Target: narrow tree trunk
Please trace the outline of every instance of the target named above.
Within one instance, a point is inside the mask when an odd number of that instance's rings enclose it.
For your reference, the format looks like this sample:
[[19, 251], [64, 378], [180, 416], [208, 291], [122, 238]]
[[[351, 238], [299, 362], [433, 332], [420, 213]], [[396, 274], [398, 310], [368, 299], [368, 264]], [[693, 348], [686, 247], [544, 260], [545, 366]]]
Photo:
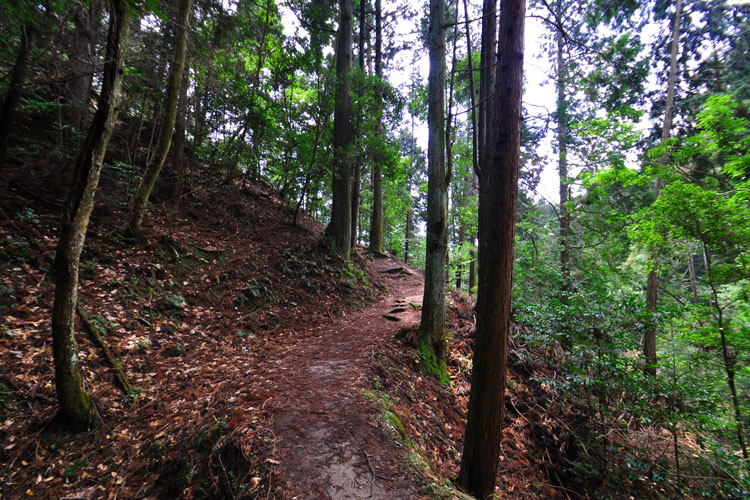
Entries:
[[[562, 31], [559, 27], [556, 32], [557, 57], [556, 62], [557, 108], [557, 133], [558, 155], [559, 191], [560, 204], [559, 209], [559, 221], [560, 273], [562, 282], [560, 298], [563, 303], [567, 302], [570, 285], [570, 278], [569, 259], [570, 255], [569, 238], [570, 216], [567, 205], [568, 199], [568, 160], [567, 156], [568, 132], [568, 115], [567, 110], [568, 104], [565, 93], [566, 79], [566, 69], [564, 55], [565, 44]], [[558, 0], [556, 7], [558, 20], [563, 18], [562, 1]]]
[[725, 332], [723, 316], [723, 310], [719, 304], [719, 296], [713, 280], [713, 270], [710, 255], [707, 248], [704, 246], [703, 251], [703, 255], [712, 296], [709, 301], [712, 308], [712, 314], [719, 330], [721, 347], [722, 359], [727, 377], [727, 381], [735, 417], [737, 439], [744, 459], [748, 460], [748, 452], [744, 437], [743, 425], [743, 421], [739, 399], [736, 387], [735, 376], [736, 355], [730, 354]]
[[36, 30], [34, 24], [30, 22], [23, 27], [20, 39], [19, 47], [14, 67], [10, 75], [9, 86], [0, 113], [0, 172], [2, 171], [2, 167], [8, 142], [14, 122], [17, 106], [21, 99], [23, 88], [29, 69], [29, 58], [35, 42]]
[[82, 431], [94, 425], [96, 412], [92, 399], [84, 389], [78, 362], [78, 351], [74, 333], [76, 308], [78, 297], [78, 282], [79, 262], [100, 173], [107, 147], [114, 128], [119, 105], [126, 35], [129, 18], [124, 0], [113, 0], [110, 4], [110, 21], [102, 89], [99, 99], [96, 113], [81, 151], [75, 164], [74, 177], [63, 222], [55, 260], [55, 295], [52, 318], [52, 335], [56, 390], [62, 413], [73, 430]]
[[447, 184], [445, 168], [445, 123], [444, 119], [445, 87], [445, 0], [430, 0], [429, 50], [430, 58], [430, 67], [428, 81], [428, 183], [425, 272], [423, 305], [418, 340], [418, 348], [428, 371], [436, 375], [444, 384], [449, 381], [446, 368], [445, 289], [448, 220], [447, 213]]
[[368, 4], [367, 0], [360, 0], [359, 23], [359, 42], [358, 61], [360, 69], [364, 73], [366, 69], [366, 49], [365, 51], [366, 41], [369, 36], [367, 29], [366, 18]]
[[472, 135], [472, 163], [474, 176], [479, 170], [479, 160], [478, 155], [479, 151], [478, 142], [478, 136], [476, 110], [476, 100], [475, 77], [473, 62], [473, 52], [471, 40], [471, 35], [470, 24], [467, 0], [463, 0], [465, 15], [465, 30], [468, 58], [469, 79], [470, 91], [470, 100], [471, 110], [470, 114]]
[[68, 108], [66, 114], [67, 122], [77, 129], [82, 129], [87, 110], [87, 104], [94, 68], [92, 53], [96, 38], [96, 25], [99, 15], [97, 2], [91, 2], [88, 8], [82, 5], [77, 6], [71, 16], [75, 27], [74, 35], [71, 40], [71, 66], [76, 77], [68, 82]]
[[[497, 0], [483, 0], [482, 15], [482, 26], [480, 54], [480, 76], [478, 110], [478, 120], [476, 125], [478, 152], [477, 150], [478, 166], [474, 171], [477, 175], [489, 163], [490, 159], [487, 153], [489, 142], [491, 138], [489, 131], [493, 122], [494, 108], [491, 104], [491, 95], [495, 91], [497, 36]], [[472, 290], [476, 282], [476, 276], [470, 281]], [[474, 268], [479, 267], [474, 259]]]
[[[650, 313], [651, 317], [647, 324], [644, 335], [643, 351], [646, 365], [645, 372], [651, 376], [656, 376], [657, 366], [656, 343], [656, 334], [657, 330], [655, 316], [658, 306], [658, 265], [659, 257], [657, 251], [651, 251], [651, 258], [652, 264], [647, 279], [647, 309]], [[677, 0], [675, 15], [673, 23], [670, 66], [665, 113], [662, 135], [662, 142], [670, 139], [674, 108], [674, 99], [679, 47], [680, 24], [682, 16], [682, 0]], [[665, 182], [660, 178], [656, 179], [656, 198], [658, 198]], [[665, 162], [666, 158], [660, 161]]]
[[[363, 156], [360, 152], [355, 160], [353, 181], [352, 188], [352, 208], [351, 246], [355, 247], [358, 241], [359, 227], [359, 218], [361, 195], [360, 197]], [[367, 0], [360, 0], [359, 21], [359, 33], [358, 62], [360, 71], [364, 74], [366, 70], [366, 42], [368, 35], [366, 21], [366, 14]], [[362, 110], [357, 115], [357, 123], [355, 129], [355, 136], [359, 139]]]
[[[382, 159], [379, 155], [373, 160], [372, 171], [373, 201], [370, 236], [370, 251], [376, 253], [383, 253], [384, 249], [383, 208], [382, 175]], [[375, 0], [376, 32], [375, 57], [375, 70], [376, 76], [381, 80], [383, 76], [382, 59], [382, 15], [381, 0]], [[382, 118], [384, 104], [382, 94], [378, 91], [377, 96], [379, 113]], [[385, 136], [381, 119], [378, 124], [378, 134], [381, 140], [385, 140]]]
[[[476, 251], [472, 249], [469, 253], [470, 254], [469, 271], [469, 278], [468, 282], [469, 294], [472, 294], [474, 289], [476, 285]], [[472, 245], [474, 244], [472, 240]]]
[[352, 25], [353, 9], [351, 0], [339, 0], [339, 27], [336, 48], [336, 85], [334, 119], [334, 133], [333, 140], [334, 154], [331, 219], [325, 233], [332, 241], [334, 248], [345, 260], [349, 259], [351, 247], [351, 188], [350, 145], [352, 140], [351, 125], [351, 81], [350, 74], [352, 53]]
[[175, 55], [169, 71], [169, 78], [164, 110], [164, 115], [155, 152], [151, 157], [134, 197], [132, 210], [128, 228], [129, 233], [138, 238], [142, 232], [142, 223], [149, 197], [162, 168], [169, 150], [174, 129], [177, 112], [177, 107], [187, 50], [187, 31], [191, 4], [191, 0], [180, 0], [175, 39]]
[[688, 267], [690, 287], [692, 300], [693, 304], [697, 304], [699, 300], [698, 297], [697, 279], [693, 255], [689, 253], [688, 258]]
[[[458, 32], [454, 29], [452, 40], [452, 44], [451, 65], [449, 87], [447, 114], [445, 125], [446, 171], [446, 185], [450, 187], [453, 171], [453, 157], [452, 152], [455, 136], [455, 118], [453, 114], [453, 108], [456, 62], [456, 57]], [[445, 264], [446, 274], [446, 286], [450, 285], [450, 256], [449, 235], [446, 233], [446, 260]], [[455, 219], [452, 224], [455, 230], [456, 223]], [[449, 210], [448, 202], [445, 210]], [[453, 202], [455, 206], [455, 195]]]
[[[469, 293], [471, 294], [475, 288], [476, 282], [477, 257], [475, 248], [476, 237], [476, 233], [472, 233], [470, 236], [470, 240], [472, 249], [470, 251], [469, 278]], [[477, 169], [475, 169], [475, 173], [472, 177], [472, 193], [478, 195], [479, 188], [478, 183], [479, 183], [478, 178]]]
[[[462, 287], [463, 275], [463, 268], [465, 263], [462, 259], [461, 261], [456, 262], [455, 285], [456, 289], [460, 291]], [[456, 234], [456, 246], [460, 255], [461, 250], [465, 237], [465, 232], [459, 219]]]
[[186, 61], [182, 80], [177, 114], [175, 124], [173, 155], [173, 167], [175, 176], [171, 198], [176, 207], [184, 191], [185, 176], [186, 172], [185, 153], [185, 147], [186, 141], [185, 134], [187, 126], [188, 101], [187, 94], [189, 83], [189, 65]]
[[412, 226], [412, 208], [407, 208], [406, 216], [405, 239], [404, 263], [408, 263], [409, 259], [410, 242], [411, 238]]
[[130, 164], [136, 165], [138, 154], [138, 145], [143, 130], [145, 119], [145, 113], [151, 93], [150, 89], [148, 89], [143, 97], [139, 115], [139, 123], [133, 138], [131, 150], [132, 150], [132, 154], [129, 159]]
[[479, 245], [480, 277], [477, 305], [477, 328], [473, 362], [472, 384], [469, 402], [462, 460], [458, 482], [468, 492], [481, 499], [491, 497], [494, 491], [503, 416], [506, 375], [507, 344], [509, 335], [516, 208], [520, 161], [521, 105], [523, 78], [523, 44], [525, 13], [525, 0], [502, 0], [499, 37], [499, 61], [494, 102], [497, 111], [492, 134], [491, 168], [482, 167], [480, 175], [479, 224]]

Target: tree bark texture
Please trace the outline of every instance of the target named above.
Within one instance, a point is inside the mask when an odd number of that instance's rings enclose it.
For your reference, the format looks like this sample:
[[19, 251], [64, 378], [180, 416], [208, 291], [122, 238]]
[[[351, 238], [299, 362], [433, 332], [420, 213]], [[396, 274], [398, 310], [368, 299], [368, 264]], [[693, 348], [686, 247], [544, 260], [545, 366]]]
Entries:
[[[646, 365], [645, 370], [648, 375], [655, 376], [657, 371], [656, 338], [657, 330], [655, 316], [658, 306], [658, 288], [659, 284], [658, 269], [658, 263], [659, 257], [657, 251], [651, 251], [652, 267], [648, 274], [647, 281], [646, 305], [651, 317], [646, 326], [644, 335], [643, 350]], [[675, 87], [679, 49], [680, 24], [682, 16], [682, 0], [677, 0], [672, 33], [671, 54], [664, 122], [662, 132], [662, 142], [670, 139], [674, 110]], [[660, 178], [656, 179], [656, 198], [658, 198], [665, 182]], [[661, 159], [662, 165], [667, 159]]]
[[478, 133], [479, 137], [479, 165], [481, 170], [488, 158], [485, 153], [490, 139], [489, 128], [492, 122], [493, 107], [490, 102], [490, 96], [494, 90], [496, 59], [497, 27], [497, 0], [483, 0], [482, 23], [480, 84]]
[[[373, 207], [371, 220], [370, 241], [370, 251], [383, 254], [384, 250], [384, 233], [382, 175], [382, 158], [379, 156], [374, 159], [372, 167], [373, 203]], [[376, 33], [375, 54], [375, 70], [376, 76], [381, 80], [383, 76], [382, 59], [382, 15], [381, 0], [375, 0]], [[382, 93], [378, 90], [377, 95], [379, 110], [382, 118], [383, 105], [384, 106]], [[385, 140], [385, 135], [381, 119], [378, 124], [378, 133], [381, 140]]]
[[187, 51], [187, 37], [191, 0], [180, 0], [175, 39], [175, 55], [169, 70], [167, 93], [165, 99], [164, 114], [155, 150], [151, 156], [133, 199], [132, 210], [128, 228], [130, 234], [134, 236], [140, 236], [142, 232], [142, 222], [150, 195], [166, 159], [171, 143], [174, 130], [177, 112], [177, 108]]
[[177, 206], [184, 191], [186, 169], [185, 147], [186, 143], [185, 136], [187, 125], [188, 102], [187, 93], [189, 85], [189, 64], [186, 60], [185, 66], [183, 71], [184, 75], [182, 79], [180, 94], [175, 125], [173, 153], [173, 168], [175, 176], [172, 192], [172, 199], [174, 206]]
[[96, 113], [89, 129], [88, 134], [75, 165], [74, 175], [56, 253], [54, 270], [56, 286], [52, 318], [52, 331], [56, 389], [61, 411], [67, 422], [74, 431], [83, 431], [94, 425], [96, 412], [93, 401], [83, 387], [78, 361], [78, 350], [74, 333], [76, 308], [78, 297], [78, 278], [80, 257], [106, 150], [113, 131], [118, 111], [123, 73], [123, 64], [129, 18], [124, 0], [113, 0], [110, 4], [110, 17], [103, 82]]
[[8, 90], [0, 110], [0, 171], [2, 171], [2, 167], [8, 142], [14, 122], [17, 107], [21, 99], [23, 88], [28, 72], [30, 55], [34, 46], [36, 34], [36, 27], [30, 22], [24, 26], [20, 38], [20, 42], [14, 66], [11, 72]]
[[429, 50], [430, 66], [428, 81], [428, 182], [425, 275], [424, 293], [420, 326], [418, 334], [418, 348], [428, 371], [436, 375], [444, 382], [448, 381], [446, 369], [445, 288], [448, 227], [447, 206], [447, 182], [445, 168], [445, 118], [444, 113], [446, 72], [445, 53], [445, 0], [430, 0]]
[[479, 226], [479, 285], [477, 305], [477, 327], [473, 363], [472, 382], [462, 460], [458, 483], [469, 492], [481, 500], [490, 497], [494, 490], [503, 417], [506, 376], [507, 345], [509, 336], [515, 225], [520, 158], [521, 114], [523, 71], [525, 0], [502, 0], [498, 50], [498, 68], [493, 105], [496, 110], [492, 136], [491, 162], [480, 171]]
[[350, 75], [352, 55], [352, 25], [353, 9], [351, 0], [339, 0], [339, 26], [336, 47], [336, 79], [333, 140], [334, 154], [331, 219], [325, 233], [332, 241], [334, 248], [345, 260], [349, 259], [351, 247], [351, 186], [352, 170], [350, 166], [350, 146], [352, 141], [351, 120], [351, 80]]

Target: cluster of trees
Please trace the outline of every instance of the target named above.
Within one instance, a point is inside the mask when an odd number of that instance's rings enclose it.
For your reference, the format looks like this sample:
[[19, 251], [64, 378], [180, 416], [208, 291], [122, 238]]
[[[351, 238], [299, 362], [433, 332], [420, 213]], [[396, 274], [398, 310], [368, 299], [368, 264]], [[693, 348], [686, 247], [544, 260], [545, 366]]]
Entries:
[[[429, 370], [446, 382], [445, 290], [448, 285], [477, 295], [477, 344], [460, 485], [483, 499], [492, 492], [501, 429], [508, 329], [511, 317], [534, 326], [529, 342], [561, 347], [560, 363], [570, 375], [567, 392], [595, 399], [596, 415], [603, 421], [624, 407], [673, 429], [677, 457], [678, 433], [693, 432], [717, 450], [737, 449], [747, 459], [745, 431], [750, 424], [747, 359], [750, 274], [750, 143], [748, 139], [750, 18], [747, 6], [726, 2], [557, 0], [530, 6], [548, 30], [544, 45], [556, 94], [555, 109], [521, 105], [525, 0], [432, 1], [421, 13], [406, 1], [314, 1], [236, 0], [109, 1], [59, 0], [40, 3], [12, 0], [0, 6], [5, 23], [0, 25], [3, 102], [0, 117], [0, 167], [20, 151], [39, 147], [13, 131], [20, 115], [29, 124], [45, 116], [44, 140], [73, 179], [55, 265], [57, 287], [53, 320], [57, 389], [63, 411], [77, 430], [93, 425], [94, 405], [81, 386], [73, 332], [79, 258], [101, 170], [116, 172], [131, 201], [128, 235], [139, 238], [152, 192], [177, 205], [183, 197], [216, 180], [248, 180], [277, 189], [295, 217], [303, 209], [328, 224], [327, 235], [334, 250], [347, 260], [354, 244], [365, 242], [376, 255], [388, 250], [425, 269], [425, 291], [418, 349]], [[408, 88], [397, 88], [386, 78], [393, 63], [405, 54], [429, 54], [430, 70], [426, 83], [415, 74]], [[559, 204], [535, 195], [541, 166], [554, 164], [559, 174]], [[413, 39], [396, 36], [399, 22], [419, 27]], [[415, 130], [427, 122], [428, 151], [419, 148]], [[293, 33], [281, 18], [296, 19]]]
[[[746, 59], [750, 30], [748, 5], [680, 1], [649, 4], [553, 3], [559, 25], [551, 30], [549, 56], [557, 91], [556, 109], [552, 116], [560, 186], [560, 204], [522, 199], [514, 290], [515, 318], [534, 327], [530, 342], [546, 346], [551, 359], [565, 367], [568, 383], [560, 390], [593, 403], [585, 406], [594, 420], [608, 427], [624, 411], [637, 416], [642, 423], [669, 429], [673, 438], [673, 457], [662, 475], [678, 491], [685, 467], [696, 466], [693, 453], [680, 449], [686, 435], [701, 447], [714, 465], [700, 472], [724, 478], [729, 484], [705, 483], [703, 494], [746, 495], [743, 459], [747, 458], [746, 433], [748, 418], [747, 342], [749, 338], [748, 293], [750, 286], [748, 261], [750, 212], [747, 73], [740, 70]], [[593, 476], [607, 473], [605, 464], [592, 459], [585, 470]], [[659, 28], [649, 39], [638, 35]]]

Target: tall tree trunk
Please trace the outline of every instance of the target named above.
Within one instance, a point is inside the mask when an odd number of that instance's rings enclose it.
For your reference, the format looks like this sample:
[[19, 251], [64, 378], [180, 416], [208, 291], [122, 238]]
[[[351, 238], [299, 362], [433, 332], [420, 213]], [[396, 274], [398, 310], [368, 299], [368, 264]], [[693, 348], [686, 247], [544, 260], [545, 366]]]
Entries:
[[367, 29], [367, 8], [368, 4], [367, 0], [360, 0], [359, 23], [359, 40], [358, 61], [360, 69], [364, 73], [366, 69], [366, 42], [369, 36]]
[[412, 228], [412, 213], [413, 213], [411, 208], [407, 208], [406, 216], [405, 239], [404, 259], [404, 263], [409, 263], [409, 256], [410, 244]]
[[463, 4], [465, 13], [465, 30], [468, 58], [469, 79], [470, 91], [470, 100], [471, 110], [470, 115], [472, 135], [472, 163], [474, 176], [479, 170], [479, 163], [478, 152], [479, 154], [478, 140], [476, 100], [475, 77], [473, 62], [473, 52], [471, 40], [471, 35], [470, 24], [467, 0], [463, 0]]
[[[560, 203], [559, 208], [559, 222], [560, 272], [562, 281], [560, 298], [563, 303], [567, 302], [570, 283], [569, 259], [570, 255], [569, 239], [570, 215], [567, 205], [568, 199], [568, 160], [567, 156], [568, 134], [568, 104], [565, 91], [566, 82], [566, 68], [564, 56], [565, 43], [562, 30], [559, 26], [556, 31], [556, 47], [557, 51], [556, 64], [557, 110], [557, 134], [558, 156], [559, 190]], [[563, 19], [562, 0], [558, 0], [556, 3], [557, 19]]]
[[[479, 100], [477, 104], [478, 112], [478, 119], [476, 124], [477, 136], [477, 159], [478, 163], [475, 167], [475, 174], [479, 174], [482, 168], [489, 164], [490, 158], [487, 152], [489, 148], [489, 142], [491, 138], [490, 131], [494, 109], [491, 102], [491, 95], [495, 91], [497, 36], [497, 0], [483, 0], [482, 15], [482, 29], [481, 38]], [[470, 277], [470, 288], [473, 289], [476, 279], [476, 275]], [[478, 266], [475, 258], [472, 262], [475, 270]]]
[[[355, 160], [354, 169], [354, 174], [352, 188], [352, 205], [351, 246], [355, 247], [358, 241], [359, 227], [359, 223], [361, 179], [363, 163], [363, 158], [360, 152]], [[359, 21], [359, 35], [358, 60], [360, 71], [364, 74], [366, 70], [366, 42], [368, 35], [366, 21], [366, 14], [367, 0], [360, 0]], [[357, 123], [355, 129], [355, 135], [359, 140], [361, 118], [362, 120], [362, 114], [361, 110], [357, 117]]]
[[494, 92], [496, 72], [497, 27], [497, 16], [496, 12], [497, 0], [483, 0], [482, 23], [481, 59], [478, 132], [479, 138], [479, 167], [483, 169], [489, 158], [485, 153], [491, 138], [489, 130], [493, 122], [492, 118], [494, 111], [490, 101], [490, 96]]
[[430, 66], [428, 81], [428, 181], [426, 253], [423, 303], [420, 326], [418, 334], [418, 348], [428, 371], [436, 375], [444, 383], [449, 382], [446, 366], [445, 286], [448, 225], [447, 208], [447, 184], [445, 168], [445, 126], [444, 115], [445, 93], [445, 0], [430, 0], [429, 50]]
[[362, 169], [361, 160], [359, 157], [355, 162], [352, 182], [351, 223], [351, 247], [354, 248], [356, 246], [358, 238], [360, 200], [361, 178]]
[[[657, 376], [656, 334], [657, 330], [655, 316], [658, 306], [658, 267], [659, 255], [655, 250], [651, 252], [652, 265], [647, 278], [647, 309], [651, 315], [646, 327], [644, 335], [643, 351], [646, 365], [645, 371], [648, 375]], [[682, 14], [682, 0], [677, 0], [672, 32], [671, 55], [664, 122], [662, 132], [662, 142], [670, 139], [674, 108], [674, 102], [675, 86], [679, 48], [680, 25]], [[665, 182], [660, 178], [656, 179], [656, 198], [658, 198]], [[664, 157], [662, 163], [666, 161]]]
[[493, 101], [498, 119], [493, 120], [491, 163], [483, 164], [480, 174], [479, 225], [479, 252], [480, 270], [477, 309], [477, 327], [473, 363], [472, 382], [462, 460], [458, 481], [465, 490], [481, 499], [491, 497], [494, 490], [503, 417], [506, 378], [507, 344], [509, 336], [516, 208], [520, 162], [521, 106], [522, 102], [525, 0], [502, 0], [500, 20], [497, 80]]
[[[456, 56], [458, 35], [458, 31], [454, 28], [452, 39], [451, 69], [450, 74], [447, 114], [445, 123], [446, 173], [446, 185], [449, 186], [451, 182], [453, 173], [453, 158], [452, 151], [455, 139], [455, 117], [453, 113], [454, 90], [455, 86]], [[449, 235], [446, 235], [446, 260], [445, 264], [446, 274], [446, 285], [450, 284], [450, 248], [448, 244]], [[456, 201], [455, 190], [454, 192], [453, 203], [455, 208]], [[454, 230], [456, 225], [456, 221], [454, 218], [453, 222]], [[458, 262], [455, 268], [459, 269], [460, 264]], [[445, 210], [449, 210], [448, 203]]]
[[175, 176], [171, 198], [176, 207], [184, 191], [186, 167], [185, 156], [185, 147], [186, 141], [185, 134], [187, 126], [188, 102], [187, 94], [189, 85], [189, 64], [186, 60], [182, 80], [175, 126], [173, 152], [173, 167]]
[[[469, 56], [468, 60], [470, 92], [471, 114], [470, 113], [472, 132], [472, 164], [473, 168], [472, 179], [472, 193], [476, 193], [478, 189], [477, 182], [477, 176], [480, 169], [479, 156], [479, 135], [477, 119], [477, 101], [475, 83], [475, 75], [473, 63], [470, 23], [467, 0], [463, 0], [465, 15], [466, 37], [467, 49]], [[469, 252], [470, 259], [469, 264], [468, 289], [470, 295], [476, 284], [476, 252], [474, 246], [475, 234], [470, 234], [470, 241], [472, 248]]]
[[177, 112], [177, 107], [187, 50], [187, 37], [191, 0], [180, 0], [175, 39], [175, 54], [173, 62], [170, 67], [167, 92], [165, 100], [164, 113], [156, 149], [149, 162], [133, 199], [133, 206], [128, 228], [129, 233], [138, 238], [142, 232], [142, 222], [150, 194], [162, 168], [169, 150], [174, 129]]
[[334, 134], [333, 138], [334, 154], [331, 219], [325, 233], [331, 239], [335, 249], [345, 260], [349, 259], [351, 247], [351, 185], [350, 148], [352, 137], [350, 122], [351, 108], [351, 80], [350, 76], [352, 53], [352, 25], [353, 9], [351, 0], [339, 0], [339, 27], [336, 48], [336, 85], [334, 119]]
[[92, 399], [84, 389], [78, 362], [78, 350], [74, 334], [76, 305], [78, 298], [78, 278], [80, 257], [106, 150], [114, 128], [118, 110], [123, 72], [123, 64], [129, 18], [125, 0], [114, 0], [109, 4], [111, 11], [102, 88], [98, 103], [97, 110], [75, 165], [74, 176], [63, 221], [55, 259], [55, 296], [52, 317], [52, 335], [56, 390], [62, 414], [73, 430], [82, 431], [94, 425], [96, 412]]
[[35, 43], [36, 29], [32, 21], [23, 27], [20, 39], [19, 47], [14, 66], [10, 76], [9, 86], [0, 112], [0, 172], [2, 171], [2, 167], [8, 142], [14, 122], [17, 106], [22, 96], [23, 88], [29, 69], [29, 59]]
[[[382, 163], [383, 159], [379, 155], [374, 158], [372, 169], [373, 205], [371, 220], [370, 241], [370, 251], [376, 253], [384, 253], [384, 234], [382, 178]], [[381, 0], [375, 0], [376, 32], [375, 57], [375, 72], [378, 79], [383, 79], [382, 56], [382, 15]], [[377, 90], [377, 103], [379, 114], [382, 118], [384, 104], [382, 93]], [[378, 134], [381, 140], [385, 141], [385, 136], [381, 119], [378, 123]]]
[[96, 26], [99, 16], [99, 2], [91, 2], [87, 9], [84, 5], [77, 6], [71, 17], [75, 28], [74, 34], [71, 40], [71, 64], [75, 77], [68, 84], [68, 97], [67, 122], [77, 129], [82, 129], [88, 106], [88, 98], [94, 70], [93, 49], [96, 43]]
[[[462, 270], [464, 263], [460, 261], [456, 263], [455, 282], [456, 289], [460, 291], [462, 287], [463, 269]], [[464, 230], [459, 221], [457, 230], [456, 235], [456, 240], [457, 248], [461, 249], [464, 239]]]

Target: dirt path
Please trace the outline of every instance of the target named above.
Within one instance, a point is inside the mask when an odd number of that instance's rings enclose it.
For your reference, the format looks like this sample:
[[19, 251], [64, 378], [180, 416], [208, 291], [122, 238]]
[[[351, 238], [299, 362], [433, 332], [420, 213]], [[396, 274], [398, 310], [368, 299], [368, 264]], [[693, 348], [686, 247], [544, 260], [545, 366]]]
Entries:
[[[392, 341], [395, 332], [402, 327], [416, 324], [419, 320], [418, 311], [409, 304], [422, 302], [422, 280], [417, 275], [389, 272], [403, 265], [391, 259], [377, 259], [369, 262], [372, 270], [385, 278], [387, 291], [377, 303], [363, 311], [352, 313], [318, 329], [315, 334], [301, 341], [298, 345], [274, 354], [264, 361], [267, 389], [275, 395], [265, 406], [273, 415], [273, 429], [276, 441], [272, 491], [275, 498], [292, 499], [420, 499], [418, 480], [405, 467], [392, 433], [384, 428], [375, 403], [363, 394], [365, 390], [373, 388], [367, 372], [371, 357], [384, 342]], [[396, 308], [390, 315], [399, 319], [388, 319], [383, 316]]]

